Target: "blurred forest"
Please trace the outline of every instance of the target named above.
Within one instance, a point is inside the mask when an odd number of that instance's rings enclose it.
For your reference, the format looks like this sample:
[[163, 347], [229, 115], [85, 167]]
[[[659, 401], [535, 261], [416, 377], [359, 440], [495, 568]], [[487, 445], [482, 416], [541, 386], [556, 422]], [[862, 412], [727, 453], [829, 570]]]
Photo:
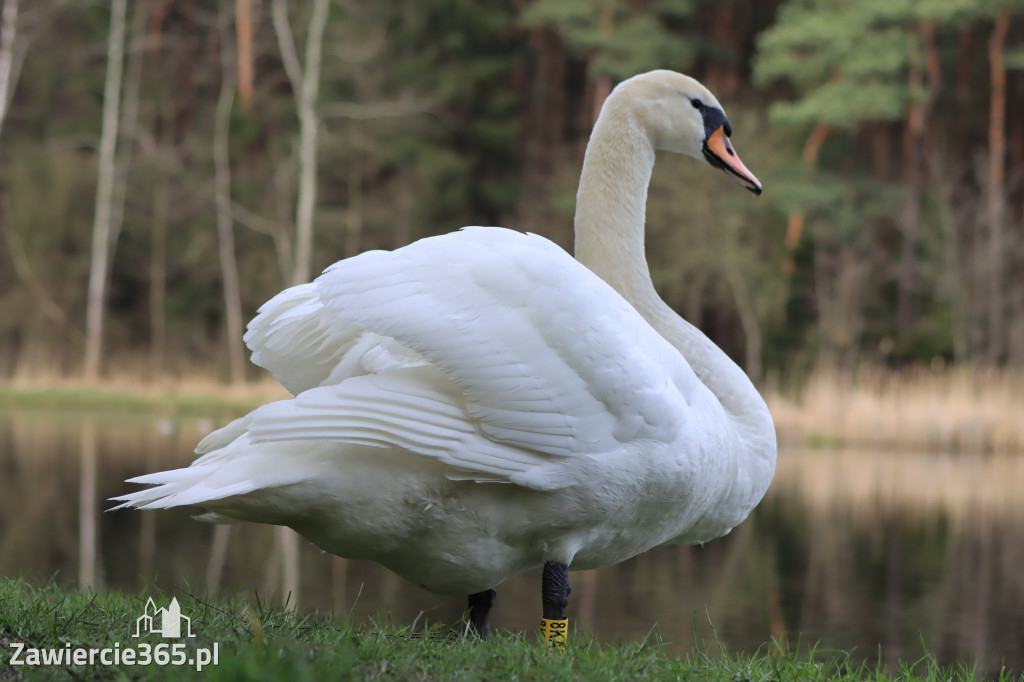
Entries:
[[0, 377], [39, 371], [94, 379], [127, 368], [152, 377], [200, 368], [236, 382], [257, 374], [245, 361], [241, 326], [269, 296], [340, 258], [472, 224], [496, 224], [546, 235], [571, 250], [574, 195], [585, 144], [599, 105], [616, 81], [652, 68], [672, 68], [702, 79], [728, 110], [737, 150], [766, 187], [757, 199], [690, 159], [659, 157], [649, 201], [648, 250], [655, 282], [666, 299], [755, 375], [802, 375], [822, 364], [1024, 366], [1024, 0], [310, 0], [110, 0], [0, 0]]

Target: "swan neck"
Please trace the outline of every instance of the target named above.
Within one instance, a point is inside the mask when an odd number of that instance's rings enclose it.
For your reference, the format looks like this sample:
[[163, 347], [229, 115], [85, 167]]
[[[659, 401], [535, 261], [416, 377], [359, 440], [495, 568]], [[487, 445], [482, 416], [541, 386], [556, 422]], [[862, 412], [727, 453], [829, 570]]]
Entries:
[[629, 110], [627, 101], [616, 99], [613, 92], [597, 121], [585, 154], [577, 200], [575, 224], [575, 257], [611, 286], [637, 310], [655, 330], [681, 353], [700, 381], [711, 391], [753, 449], [774, 467], [775, 433], [771, 417], [763, 400], [746, 373], [698, 329], [679, 316], [658, 296], [651, 279], [644, 248], [644, 226], [647, 195], [655, 158], [655, 147], [642, 125]]
[[618, 107], [613, 94], [606, 104], [595, 126], [586, 150], [577, 197], [575, 224], [575, 257], [614, 288], [638, 309], [647, 307], [650, 297], [657, 297], [651, 281], [644, 248], [644, 225], [647, 194], [655, 158], [654, 145], [634, 116], [628, 110]]

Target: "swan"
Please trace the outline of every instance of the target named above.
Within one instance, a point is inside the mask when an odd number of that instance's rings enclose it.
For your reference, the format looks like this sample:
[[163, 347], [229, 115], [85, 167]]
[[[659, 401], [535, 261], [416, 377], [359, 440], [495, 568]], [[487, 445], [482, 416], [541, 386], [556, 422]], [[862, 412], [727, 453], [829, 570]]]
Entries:
[[613, 565], [663, 543], [698, 544], [724, 535], [746, 518], [765, 493], [776, 467], [776, 437], [769, 410], [748, 377], [721, 349], [659, 299], [644, 256], [644, 219], [647, 190], [658, 148], [703, 159], [758, 195], [762, 187], [730, 145], [731, 127], [718, 100], [694, 78], [661, 69], [620, 82], [604, 103], [585, 153], [575, 220], [575, 259], [544, 237], [495, 227], [475, 227], [421, 240], [393, 251], [369, 251], [334, 264], [313, 282], [287, 288], [261, 307], [244, 337], [254, 363], [269, 370], [295, 397], [265, 405], [203, 438], [190, 467], [135, 477], [127, 482], [153, 486], [116, 498], [119, 508], [203, 507], [210, 522], [241, 520], [289, 526], [325, 551], [348, 558], [373, 560], [429, 591], [468, 596], [469, 620], [486, 640], [495, 585], [522, 572], [542, 571], [542, 639], [555, 648], [565, 647], [568, 571]]

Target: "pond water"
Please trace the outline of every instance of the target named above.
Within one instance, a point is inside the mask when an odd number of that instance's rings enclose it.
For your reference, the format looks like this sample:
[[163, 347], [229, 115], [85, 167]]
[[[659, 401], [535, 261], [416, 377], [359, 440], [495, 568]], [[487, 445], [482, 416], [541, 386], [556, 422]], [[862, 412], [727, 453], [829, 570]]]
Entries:
[[[855, 657], [892, 664], [921, 658], [921, 639], [940, 661], [971, 660], [992, 676], [1004, 665], [1020, 674], [1024, 663], [1024, 457], [938, 454], [803, 451], [783, 448], [772, 490], [754, 514], [730, 535], [700, 547], [661, 547], [615, 567], [572, 574], [571, 620], [603, 640], [640, 640], [655, 628], [672, 653], [688, 654], [696, 642], [713, 651], [718, 641], [730, 650], [751, 652], [774, 637], [854, 652]], [[74, 416], [54, 413], [0, 413], [0, 574], [42, 582], [55, 575], [59, 581], [135, 591], [152, 586], [171, 594], [243, 591], [280, 601], [282, 568], [279, 534], [273, 528], [249, 524], [219, 527], [196, 522], [183, 511], [103, 513], [107, 498], [129, 490], [124, 478], [187, 464], [198, 438], [231, 415], [214, 415], [209, 419], [153, 419], [107, 415]], [[303, 610], [354, 614], [359, 620], [383, 614], [397, 624], [456, 622], [464, 600], [424, 592], [372, 563], [340, 560], [301, 540], [299, 605]], [[491, 621], [495, 627], [534, 630], [540, 613], [539, 575], [522, 575], [500, 586]]]

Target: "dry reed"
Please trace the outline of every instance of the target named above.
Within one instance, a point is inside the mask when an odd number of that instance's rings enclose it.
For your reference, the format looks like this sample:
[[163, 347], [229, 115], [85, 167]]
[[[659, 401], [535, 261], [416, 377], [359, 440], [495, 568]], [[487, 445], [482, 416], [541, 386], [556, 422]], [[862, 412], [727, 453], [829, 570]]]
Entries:
[[[955, 368], [938, 371], [918, 369], [898, 373], [877, 368], [848, 373], [831, 370], [817, 370], [798, 391], [788, 392], [769, 387], [765, 396], [774, 418], [782, 446], [840, 446], [879, 449], [960, 452], [972, 454], [999, 453], [1024, 453], [1024, 373]], [[52, 393], [57, 396], [75, 394], [80, 405], [82, 395], [91, 395], [98, 406], [134, 397], [149, 404], [172, 403], [187, 400], [251, 407], [290, 395], [265, 372], [256, 380], [237, 385], [226, 384], [216, 372], [200, 369], [146, 379], [144, 371], [125, 363], [101, 382], [93, 384], [37, 370], [0, 383], [0, 394]]]
[[1024, 453], [1024, 374], [1007, 371], [954, 368], [936, 371], [917, 369], [900, 372], [872, 369], [850, 373], [828, 370], [815, 371], [795, 397], [770, 389], [766, 398], [776, 422], [780, 440], [784, 444], [793, 443], [976, 453]]
[[170, 405], [185, 402], [199, 402], [203, 404], [253, 408], [263, 403], [292, 397], [270, 374], [263, 373], [259, 379], [239, 384], [228, 384], [212, 373], [199, 371], [145, 378], [145, 374], [121, 371], [112, 374], [98, 382], [89, 382], [76, 378], [38, 372], [22, 374], [0, 383], [0, 393], [13, 397], [43, 397], [42, 404], [57, 406], [64, 404], [80, 407], [87, 401], [98, 408], [133, 401], [151, 406]]

